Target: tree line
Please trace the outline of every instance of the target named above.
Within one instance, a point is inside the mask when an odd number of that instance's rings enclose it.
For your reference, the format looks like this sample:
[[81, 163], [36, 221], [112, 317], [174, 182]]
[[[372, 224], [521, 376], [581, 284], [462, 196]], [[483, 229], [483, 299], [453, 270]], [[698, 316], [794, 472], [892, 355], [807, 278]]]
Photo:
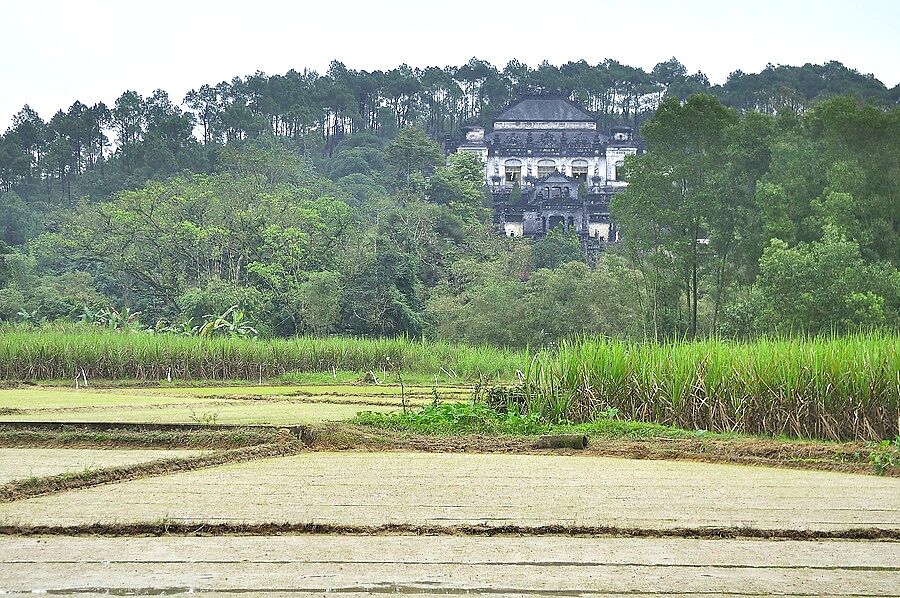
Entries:
[[[206, 108], [192, 95], [186, 110], [160, 91], [147, 98], [128, 92], [112, 107], [75, 105], [44, 124], [33, 112], [21, 113], [3, 139], [7, 158], [10, 138], [29, 151], [0, 193], [0, 321], [33, 324], [62, 320], [190, 334], [211, 317], [241, 314], [242, 327], [264, 335], [327, 334], [427, 336], [501, 345], [542, 345], [578, 333], [657, 339], [707, 336], [746, 337], [900, 325], [900, 247], [896, 205], [900, 182], [900, 107], [870, 79], [833, 64], [818, 67], [773, 67], [758, 75], [734, 75], [722, 89], [700, 84], [672, 60], [649, 73], [657, 82], [672, 71], [651, 107], [638, 101], [647, 153], [626, 160], [627, 190], [615, 196], [611, 208], [625, 239], [589, 263], [577, 238], [556, 230], [539, 242], [499, 237], [490, 224], [490, 199], [483, 186], [483, 166], [471, 155], [446, 155], [442, 137], [470, 118], [485, 118], [518, 88], [498, 83], [507, 95], [458, 83], [456, 71], [444, 70], [476, 111], [437, 112], [414, 85], [391, 84], [410, 92], [386, 99], [383, 74], [368, 74], [377, 99], [351, 103], [336, 130], [334, 112], [318, 112], [299, 133], [267, 89], [272, 78], [261, 76], [235, 109], [217, 99]], [[578, 64], [523, 70], [524, 88], [565, 92], [569, 85], [593, 86]], [[764, 101], [750, 79], [770, 77], [783, 96], [784, 79], [793, 77], [803, 103]], [[332, 89], [342, 79], [364, 80], [333, 65], [327, 76], [307, 75], [310, 89]], [[624, 109], [584, 100], [601, 115], [622, 118]], [[796, 74], [829, 70], [824, 87]], [[743, 80], [748, 104], [724, 97]], [[502, 83], [514, 69], [490, 69]], [[837, 84], [843, 78], [860, 87]]]
[[[46, 121], [27, 105], [14, 116], [12, 127], [0, 138], [0, 190], [22, 185], [67, 202], [95, 185], [73, 190], [72, 183], [87, 171], [102, 170], [110, 159], [117, 159], [117, 172], [111, 176], [122, 184], [183, 168], [195, 170], [209, 163], [211, 153], [202, 149], [265, 135], [291, 139], [310, 151], [329, 155], [344, 136], [367, 131], [390, 137], [407, 124], [419, 126], [441, 144], [457, 136], [463, 123], [478, 122], [485, 125], [514, 98], [526, 93], [553, 93], [569, 97], [597, 115], [602, 123], [626, 120], [638, 125], [655, 111], [664, 94], [684, 99], [693, 93], [710, 93], [738, 111], [754, 110], [772, 114], [787, 109], [800, 113], [816, 101], [832, 95], [852, 95], [880, 106], [896, 105], [900, 91], [836, 62], [798, 67], [770, 65], [760, 73], [733, 72], [723, 85], [711, 85], [704, 73], [691, 73], [674, 57], [648, 71], [608, 60], [592, 66], [583, 60], [556, 66], [545, 62], [534, 68], [513, 59], [503, 69], [474, 58], [460, 67], [413, 68], [403, 65], [388, 71], [351, 70], [336, 60], [324, 74], [306, 70], [270, 76], [260, 72], [214, 84], [205, 84], [187, 93], [180, 103], [159, 89], [148, 97], [126, 90], [112, 105], [75, 103]], [[90, 180], [110, 178], [102, 171]], [[103, 193], [116, 186], [100, 185]]]

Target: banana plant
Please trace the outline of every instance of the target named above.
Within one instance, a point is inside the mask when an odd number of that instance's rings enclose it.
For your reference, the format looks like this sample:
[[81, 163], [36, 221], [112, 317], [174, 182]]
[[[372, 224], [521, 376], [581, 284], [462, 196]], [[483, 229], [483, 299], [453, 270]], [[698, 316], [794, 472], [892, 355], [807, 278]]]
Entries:
[[209, 337], [217, 335], [242, 337], [257, 336], [258, 332], [251, 321], [247, 319], [244, 311], [238, 309], [238, 305], [233, 305], [220, 315], [210, 314], [204, 315], [202, 324], [193, 328], [195, 335], [202, 337]]

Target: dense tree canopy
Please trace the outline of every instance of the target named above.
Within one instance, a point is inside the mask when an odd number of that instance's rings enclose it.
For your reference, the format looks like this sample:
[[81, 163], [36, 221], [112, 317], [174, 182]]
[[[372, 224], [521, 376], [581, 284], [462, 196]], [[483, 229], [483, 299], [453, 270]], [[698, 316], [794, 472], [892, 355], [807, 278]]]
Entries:
[[[513, 60], [503, 70], [475, 58], [459, 68], [397, 69], [385, 72], [353, 71], [335, 62], [324, 75], [308, 71], [269, 76], [262, 73], [192, 90], [181, 106], [160, 89], [147, 97], [127, 90], [111, 106], [76, 103], [45, 121], [26, 105], [0, 140], [0, 321], [37, 323], [59, 319], [110, 322], [97, 314], [128, 309], [128, 321], [158, 330], [188, 333], [206, 318], [236, 306], [260, 334], [424, 335], [494, 344], [539, 345], [578, 333], [657, 338], [710, 335], [744, 336], [900, 326], [900, 233], [897, 220], [900, 179], [900, 110], [896, 91], [839, 64], [769, 67], [759, 74], [733, 73], [723, 86], [711, 86], [702, 73], [691, 74], [674, 58], [646, 72], [611, 61], [530, 67]], [[613, 199], [612, 212], [625, 241], [587, 257], [577, 237], [555, 231], [537, 243], [495, 235], [481, 162], [471, 154], [446, 154], [463, 123], [488, 121], [517, 94], [536, 91], [563, 94], [585, 105], [604, 124], [626, 120], [640, 125], [648, 152], [625, 160], [628, 188]]]

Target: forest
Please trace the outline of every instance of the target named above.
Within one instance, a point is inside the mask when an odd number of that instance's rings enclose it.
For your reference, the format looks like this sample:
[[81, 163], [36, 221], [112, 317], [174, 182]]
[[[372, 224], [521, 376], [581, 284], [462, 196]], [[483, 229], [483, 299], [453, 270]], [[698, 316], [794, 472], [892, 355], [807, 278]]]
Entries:
[[[286, 337], [298, 335], [407, 336], [515, 347], [542, 347], [579, 334], [635, 339], [740, 338], [900, 328], [900, 188], [900, 91], [835, 62], [800, 67], [771, 65], [758, 74], [734, 72], [723, 85], [711, 85], [702, 73], [690, 74], [675, 58], [647, 71], [613, 62], [530, 66], [513, 61], [501, 69], [474, 58], [462, 67], [356, 72], [335, 61], [326, 73], [290, 71], [283, 75], [256, 74], [195, 88], [179, 102], [160, 89], [146, 97], [127, 90], [111, 105], [74, 103], [46, 120], [25, 105], [0, 139], [0, 321], [16, 327], [68, 322], [170, 334]], [[587, 261], [576, 237], [555, 231], [537, 243], [495, 235], [481, 164], [471, 156], [450, 153], [464, 123], [489, 124], [493, 115], [522, 93], [562, 93], [596, 114], [601, 126], [623, 122], [638, 126], [648, 151], [625, 162], [628, 189], [614, 197], [611, 212], [625, 240]]]

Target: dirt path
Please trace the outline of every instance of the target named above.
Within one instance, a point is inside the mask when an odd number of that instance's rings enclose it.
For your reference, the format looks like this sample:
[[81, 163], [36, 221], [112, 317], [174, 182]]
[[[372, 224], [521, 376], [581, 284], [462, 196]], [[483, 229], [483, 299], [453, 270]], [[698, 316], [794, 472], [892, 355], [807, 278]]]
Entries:
[[147, 594], [213, 593], [267, 596], [316, 594], [361, 595], [365, 592], [413, 595], [459, 595], [475, 593], [542, 596], [610, 595], [749, 596], [767, 595], [840, 596], [896, 596], [900, 562], [900, 544], [833, 541], [809, 542], [784, 541], [593, 538], [479, 538], [395, 536], [289, 536], [285, 537], [256, 537], [68, 538], [64, 537], [0, 538], [0, 591], [8, 593], [45, 593], [71, 595], [76, 593]]
[[88, 525], [94, 523], [313, 523], [374, 526], [393, 523], [432, 526], [474, 525], [535, 527], [548, 525], [656, 529], [750, 528], [766, 530], [831, 531], [857, 528], [900, 530], [900, 483], [899, 479], [836, 473], [682, 462], [642, 461], [585, 456], [553, 456], [480, 454], [309, 452], [298, 455], [247, 462], [81, 490], [0, 505], [0, 523], [18, 525]]

